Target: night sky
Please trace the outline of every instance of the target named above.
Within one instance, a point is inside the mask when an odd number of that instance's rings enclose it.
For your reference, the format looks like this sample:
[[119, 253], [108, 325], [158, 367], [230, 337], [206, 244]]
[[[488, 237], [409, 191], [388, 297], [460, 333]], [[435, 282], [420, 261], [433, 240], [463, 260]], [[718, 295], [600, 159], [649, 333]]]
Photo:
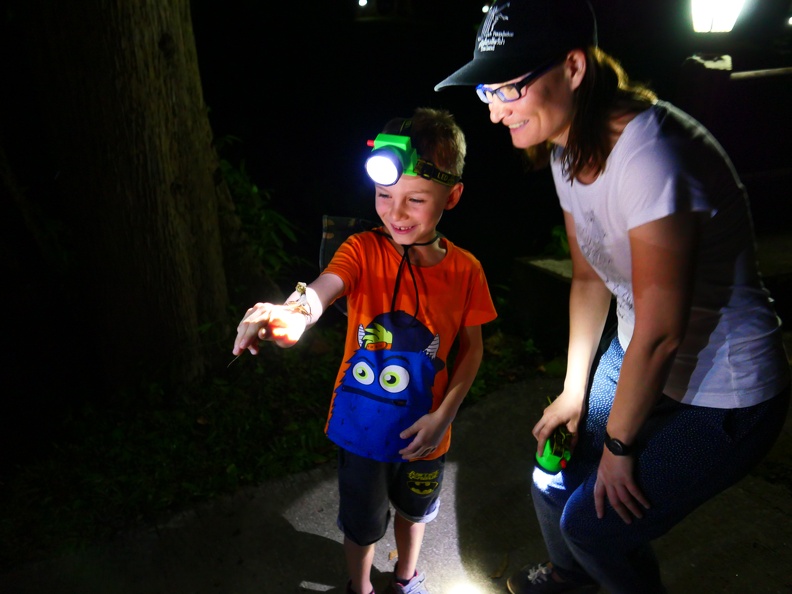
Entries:
[[[242, 139], [236, 148], [255, 182], [273, 195], [273, 204], [301, 227], [301, 243], [296, 249], [311, 261], [317, 261], [323, 214], [358, 216], [374, 219], [373, 192], [361, 166], [369, 149], [366, 144], [391, 117], [408, 116], [416, 106], [444, 107], [454, 113], [469, 141], [461, 205], [444, 216], [439, 231], [480, 257], [492, 283], [507, 282], [513, 257], [539, 254], [549, 241], [552, 226], [562, 223], [548, 171], [526, 174], [504, 128], [490, 124], [486, 106], [479, 102], [471, 88], [459, 87], [436, 93], [433, 86], [472, 57], [476, 29], [482, 17], [480, 0], [414, 0], [412, 17], [359, 18], [355, 0], [311, 3], [284, 3], [279, 6], [247, 0], [229, 0], [218, 13], [216, 3], [193, 1], [193, 16], [205, 97], [215, 136], [232, 135]], [[728, 38], [706, 40], [691, 33], [688, 0], [596, 0], [592, 3], [598, 16], [600, 47], [621, 60], [631, 77], [649, 83], [665, 99], [674, 101], [679, 68], [686, 57], [697, 51], [725, 51], [733, 54], [736, 69], [770, 67], [787, 58], [765, 51], [770, 38], [761, 30], [767, 17], [754, 12], [752, 30], [744, 24]], [[776, 0], [763, 0], [766, 11]]]

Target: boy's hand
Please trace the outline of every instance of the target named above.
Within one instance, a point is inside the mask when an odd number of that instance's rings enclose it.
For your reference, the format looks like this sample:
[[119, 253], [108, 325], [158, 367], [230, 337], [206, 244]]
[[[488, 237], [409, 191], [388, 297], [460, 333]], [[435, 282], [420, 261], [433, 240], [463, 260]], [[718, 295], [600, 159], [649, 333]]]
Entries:
[[413, 441], [406, 447], [399, 451], [403, 459], [408, 460], [425, 457], [435, 451], [447, 428], [449, 423], [444, 420], [441, 416], [435, 413], [430, 413], [420, 418], [410, 427], [399, 434], [402, 439], [407, 439], [411, 436], [415, 435]]
[[232, 351], [234, 355], [239, 355], [246, 349], [255, 355], [259, 352], [258, 346], [260, 341], [264, 340], [273, 341], [280, 347], [285, 348], [293, 346], [302, 335], [306, 328], [306, 317], [301, 313], [286, 307], [269, 303], [258, 303], [248, 310], [237, 328], [238, 333]]

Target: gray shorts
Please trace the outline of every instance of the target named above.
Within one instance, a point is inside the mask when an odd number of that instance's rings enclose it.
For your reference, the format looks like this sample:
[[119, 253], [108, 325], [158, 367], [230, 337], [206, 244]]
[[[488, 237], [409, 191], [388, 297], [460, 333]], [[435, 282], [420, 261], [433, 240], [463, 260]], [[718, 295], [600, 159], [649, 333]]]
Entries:
[[435, 518], [439, 510], [439, 500], [445, 464], [445, 455], [433, 460], [419, 460], [400, 463], [385, 463], [358, 456], [339, 447], [338, 456], [339, 511], [337, 522], [338, 526], [350, 540], [361, 546], [366, 546], [380, 540], [384, 535], [390, 520], [390, 507], [391, 503], [399, 515], [412, 522], [427, 523]]

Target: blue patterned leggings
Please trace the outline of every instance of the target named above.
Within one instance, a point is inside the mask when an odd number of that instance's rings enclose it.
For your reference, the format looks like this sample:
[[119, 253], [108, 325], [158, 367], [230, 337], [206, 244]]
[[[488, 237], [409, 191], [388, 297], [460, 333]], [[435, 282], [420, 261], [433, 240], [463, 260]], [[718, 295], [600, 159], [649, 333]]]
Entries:
[[664, 593], [659, 567], [650, 543], [667, 532], [700, 505], [740, 480], [768, 453], [780, 433], [789, 408], [790, 394], [788, 389], [777, 397], [755, 406], [739, 409], [719, 409], [686, 405], [663, 396], [637, 437], [636, 480], [651, 505], [642, 518], [626, 525], [608, 503], [604, 519], [597, 519], [593, 494], [599, 461], [603, 452], [605, 428], [614, 397], [624, 352], [615, 338], [600, 360], [592, 382], [584, 428], [567, 469], [551, 477], [539, 470], [535, 470], [532, 493], [536, 513], [551, 560], [562, 576], [583, 581], [594, 580], [611, 594], [647, 594]]

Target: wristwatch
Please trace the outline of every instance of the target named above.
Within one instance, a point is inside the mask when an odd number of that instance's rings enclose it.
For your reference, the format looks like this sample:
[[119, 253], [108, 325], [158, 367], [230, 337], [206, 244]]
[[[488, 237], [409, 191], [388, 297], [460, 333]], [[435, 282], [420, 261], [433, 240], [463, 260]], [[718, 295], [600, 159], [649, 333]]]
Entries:
[[633, 450], [632, 446], [627, 445], [618, 439], [612, 438], [606, 431], [605, 440], [605, 445], [611, 453], [617, 456], [626, 456], [631, 454]]

